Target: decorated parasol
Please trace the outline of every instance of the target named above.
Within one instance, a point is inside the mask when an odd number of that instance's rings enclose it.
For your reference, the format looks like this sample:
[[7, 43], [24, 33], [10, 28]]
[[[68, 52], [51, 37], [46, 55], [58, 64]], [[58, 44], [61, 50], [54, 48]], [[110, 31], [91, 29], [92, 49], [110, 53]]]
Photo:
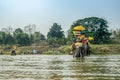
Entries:
[[73, 31], [81, 31], [86, 29], [82, 26], [77, 26], [73, 28]]
[[73, 28], [73, 34], [77, 36], [80, 36], [81, 35], [81, 31], [85, 30], [86, 29], [82, 26], [77, 26]]

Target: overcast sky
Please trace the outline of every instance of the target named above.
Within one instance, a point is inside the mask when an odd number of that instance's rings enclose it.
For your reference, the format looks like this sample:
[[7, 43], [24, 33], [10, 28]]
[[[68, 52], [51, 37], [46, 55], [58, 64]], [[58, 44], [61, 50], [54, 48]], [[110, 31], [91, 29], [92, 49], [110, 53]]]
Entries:
[[3, 27], [7, 28], [9, 25], [15, 29], [15, 28], [19, 28], [19, 27], [23, 29], [24, 27], [25, 26], [29, 24], [36, 24], [37, 28], [37, 31], [39, 31], [45, 35], [46, 35], [50, 28], [55, 22], [61, 25], [62, 29], [65, 31], [67, 31], [69, 29], [73, 22], [74, 22], [79, 19], [83, 19], [84, 18], [93, 16], [101, 18], [105, 18], [109, 23], [110, 28], [120, 28], [120, 0], [0, 0], [0, 28], [4, 28]]

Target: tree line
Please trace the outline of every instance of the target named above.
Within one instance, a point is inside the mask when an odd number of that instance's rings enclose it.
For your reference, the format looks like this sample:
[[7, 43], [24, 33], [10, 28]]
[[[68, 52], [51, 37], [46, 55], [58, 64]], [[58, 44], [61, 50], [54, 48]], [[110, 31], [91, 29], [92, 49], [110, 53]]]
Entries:
[[1, 29], [0, 34], [0, 44], [6, 44], [4, 45], [9, 44], [9, 45], [13, 44], [17, 44], [22, 46], [26, 45], [30, 45], [35, 43], [38, 44], [44, 41], [48, 43], [48, 44], [52, 46], [56, 46], [65, 45], [71, 43], [74, 39], [75, 41], [75, 36], [74, 36], [72, 31], [75, 26], [79, 26], [80, 25], [85, 27], [87, 29], [84, 31], [82, 31], [82, 34], [87, 36], [91, 36], [94, 37], [94, 41], [92, 41], [92, 43], [99, 44], [107, 43], [111, 43], [111, 36], [113, 32], [114, 34], [114, 36], [118, 37], [120, 36], [119, 33], [118, 29], [117, 31], [109, 31], [108, 28], [109, 27], [108, 24], [107, 20], [103, 19], [104, 18], [92, 17], [87, 17], [89, 18], [80, 19], [74, 22], [73, 23], [70, 28], [69, 28], [67, 37], [65, 37], [64, 31], [62, 29], [61, 25], [60, 25], [57, 23], [53, 23], [53, 24], [49, 30], [49, 32], [47, 34], [47, 38], [45, 38], [45, 36], [41, 33], [39, 32], [41, 31], [35, 31], [36, 27], [36, 25], [34, 24], [30, 24], [24, 27], [24, 29], [18, 28], [13, 31], [13, 29], [10, 25], [8, 28], [5, 28]]
[[26, 26], [25, 25], [24, 30], [20, 28], [18, 28], [13, 31], [13, 29], [10, 25], [8, 28], [5, 28], [1, 29], [0, 34], [0, 44], [5, 44], [6, 45], [7, 44], [12, 45], [13, 44], [17, 44], [21, 46], [28, 45], [30, 45], [34, 43], [39, 43], [44, 40], [45, 40], [45, 36], [41, 33], [39, 31], [37, 32], [34, 30], [36, 26], [34, 24], [30, 24]]

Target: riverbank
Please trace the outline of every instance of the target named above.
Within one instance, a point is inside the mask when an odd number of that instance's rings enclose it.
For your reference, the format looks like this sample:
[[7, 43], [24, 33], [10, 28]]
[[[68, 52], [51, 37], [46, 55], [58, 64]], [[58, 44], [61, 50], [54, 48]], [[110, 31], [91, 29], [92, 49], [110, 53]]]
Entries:
[[[47, 55], [53, 54], [51, 55], [56, 54], [54, 55], [59, 54], [70, 54], [71, 50], [69, 45], [65, 45], [67, 46], [56, 47], [52, 48], [54, 47], [44, 46], [27, 46], [17, 47], [16, 51], [17, 55], [26, 54], [49, 54]], [[91, 54], [119, 54], [120, 52], [120, 44], [104, 44], [100, 45], [102, 44], [98, 45], [94, 44], [95, 45], [91, 44], [90, 46], [91, 50]], [[0, 49], [1, 53], [0, 54], [5, 54], [10, 55], [12, 50], [12, 48], [6, 49], [2, 48]], [[34, 53], [33, 50], [36, 50], [37, 52], [38, 53]]]
[[[99, 44], [100, 45], [96, 44], [91, 44], [90, 47], [91, 54], [119, 54], [120, 52], [120, 44], [101, 44], [103, 45]], [[63, 46], [59, 48], [61, 52], [65, 53], [69, 53], [69, 49], [67, 48], [70, 46]]]
[[91, 50], [93, 54], [119, 54], [120, 52], [120, 44], [103, 44], [101, 45], [91, 45]]

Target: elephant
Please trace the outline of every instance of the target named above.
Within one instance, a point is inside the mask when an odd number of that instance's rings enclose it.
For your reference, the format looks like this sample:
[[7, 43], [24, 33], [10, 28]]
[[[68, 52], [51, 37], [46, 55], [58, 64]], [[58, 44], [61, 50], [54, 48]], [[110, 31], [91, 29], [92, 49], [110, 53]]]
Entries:
[[72, 48], [73, 56], [73, 57], [77, 57], [78, 58], [79, 57], [90, 56], [90, 48], [88, 44], [87, 42], [87, 44], [83, 44], [82, 46], [77, 47], [73, 49]]
[[84, 47], [78, 47], [74, 50], [73, 57], [78, 57], [76, 58], [83, 57], [84, 57], [83, 50], [82, 52], [83, 48]]

